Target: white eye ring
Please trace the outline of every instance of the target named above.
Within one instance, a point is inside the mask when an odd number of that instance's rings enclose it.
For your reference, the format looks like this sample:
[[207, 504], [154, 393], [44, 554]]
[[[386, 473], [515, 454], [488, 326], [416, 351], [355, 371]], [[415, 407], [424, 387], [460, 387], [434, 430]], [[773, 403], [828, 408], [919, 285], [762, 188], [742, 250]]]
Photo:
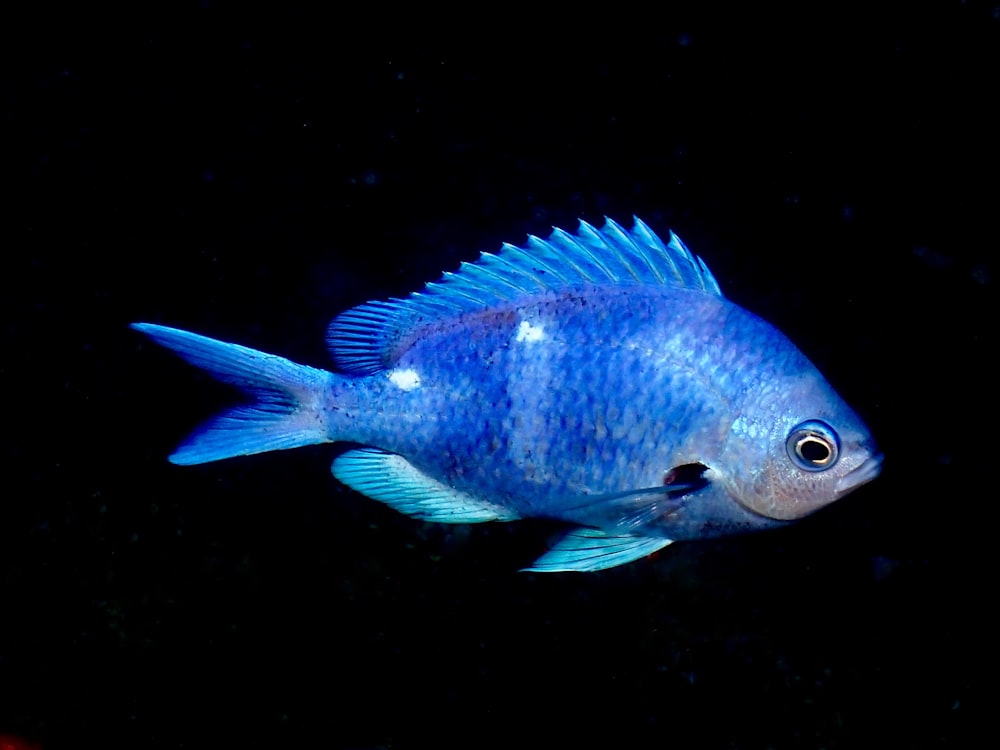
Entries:
[[786, 449], [790, 459], [801, 469], [814, 472], [827, 470], [836, 464], [839, 456], [839, 439], [834, 429], [824, 422], [817, 420], [809, 420], [798, 425], [790, 433], [786, 441]]

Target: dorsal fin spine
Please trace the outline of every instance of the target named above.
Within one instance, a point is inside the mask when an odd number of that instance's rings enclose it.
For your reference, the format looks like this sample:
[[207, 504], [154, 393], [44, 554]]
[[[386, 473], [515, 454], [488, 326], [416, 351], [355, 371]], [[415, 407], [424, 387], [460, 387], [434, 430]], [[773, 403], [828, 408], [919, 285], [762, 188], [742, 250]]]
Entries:
[[492, 279], [492, 282], [511, 289], [518, 292], [524, 292], [525, 290], [511, 279], [509, 273], [506, 275], [497, 271], [493, 266], [493, 261], [497, 256], [489, 255], [484, 252], [481, 256], [481, 261], [476, 267], [479, 273]]
[[546, 289], [546, 284], [534, 271], [530, 270], [530, 264], [524, 264], [525, 257], [522, 253], [515, 256], [521, 263], [514, 262], [515, 257], [508, 258], [503, 255], [496, 255], [490, 254], [487, 260], [491, 266], [498, 267], [513, 278], [524, 279], [526, 283], [520, 284], [518, 288], [525, 292], [540, 291]]
[[[594, 227], [581, 220], [578, 235], [582, 239], [585, 235], [594, 247], [590, 249], [582, 242], [564, 232], [559, 235], [554, 231], [553, 235], [567, 240], [570, 251], [593, 264], [611, 281], [617, 283], [621, 281], [620, 277], [613, 269], [605, 259], [615, 259], [617, 253], [607, 244]], [[596, 249], [600, 254], [594, 253]]]
[[[626, 246], [631, 253], [648, 262], [639, 246], [628, 232], [616, 222], [607, 217], [604, 232], [613, 235], [618, 244]], [[642, 277], [636, 268], [630, 261], [627, 255], [619, 250], [614, 252], [615, 259], [621, 263], [631, 277], [637, 281], [641, 281]], [[609, 246], [607, 242], [601, 237], [605, 246]]]
[[[533, 235], [529, 235], [528, 240], [528, 246], [539, 252], [552, 255], [567, 265], [577, 276], [592, 284], [595, 280], [574, 258], [564, 253], [560, 253], [557, 248], [550, 243]], [[562, 277], [568, 283], [569, 279]]]
[[634, 225], [631, 236], [640, 239], [635, 245], [638, 254], [653, 277], [661, 284], [665, 284], [666, 280], [650, 254], [650, 248], [654, 248], [659, 252], [659, 248], [666, 250], [655, 234], [642, 222], [637, 217], [633, 217]]
[[552, 279], [565, 282], [566, 280], [558, 270], [548, 262], [543, 253], [531, 254], [524, 249], [505, 242], [502, 247], [502, 251], [503, 255], [508, 255], [522, 259], [528, 263], [532, 268], [539, 268]]

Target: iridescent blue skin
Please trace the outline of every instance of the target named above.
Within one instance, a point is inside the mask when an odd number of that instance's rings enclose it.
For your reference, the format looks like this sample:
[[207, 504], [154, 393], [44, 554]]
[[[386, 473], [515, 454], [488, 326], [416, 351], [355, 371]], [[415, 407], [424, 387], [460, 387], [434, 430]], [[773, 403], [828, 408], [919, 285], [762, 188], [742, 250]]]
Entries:
[[531, 236], [525, 248], [506, 245], [499, 255], [486, 254], [407, 299], [368, 303], [339, 315], [330, 328], [329, 343], [340, 373], [326, 372], [241, 346], [158, 325], [133, 326], [192, 363], [247, 391], [256, 401], [223, 414], [194, 434], [170, 459], [189, 464], [323, 442], [355, 443], [334, 461], [333, 474], [353, 488], [415, 517], [451, 523], [535, 517], [559, 519], [575, 525], [530, 570], [601, 570], [645, 556], [675, 540], [761, 529], [804, 516], [876, 477], [882, 461], [864, 424], [790, 341], [766, 322], [725, 299], [708, 269], [674, 234], [666, 245], [638, 220], [630, 232], [609, 220], [600, 231], [582, 222], [575, 236], [556, 229], [546, 241]]
[[[672, 468], [699, 462], [707, 467], [708, 485], [683, 498], [659, 497], [660, 510], [633, 532], [685, 539], [763, 528], [804, 515], [833, 498], [808, 492], [814, 476], [788, 466], [784, 437], [795, 424], [818, 417], [837, 427], [844, 445], [843, 470], [847, 474], [871, 455], [873, 447], [861, 420], [833, 391], [812, 364], [775, 327], [720, 297], [678, 287], [592, 287], [567, 292], [546, 293], [519, 304], [431, 323], [401, 345], [403, 352], [393, 370], [358, 379], [334, 379], [325, 405], [329, 439], [371, 444], [405, 457], [420, 470], [476, 497], [506, 507], [521, 517], [548, 517], [622, 531], [622, 509], [618, 503], [587, 503], [589, 497], [663, 485]], [[392, 374], [405, 371], [415, 372], [421, 385], [406, 390], [393, 383]], [[790, 471], [796, 484], [786, 492], [780, 486]]]

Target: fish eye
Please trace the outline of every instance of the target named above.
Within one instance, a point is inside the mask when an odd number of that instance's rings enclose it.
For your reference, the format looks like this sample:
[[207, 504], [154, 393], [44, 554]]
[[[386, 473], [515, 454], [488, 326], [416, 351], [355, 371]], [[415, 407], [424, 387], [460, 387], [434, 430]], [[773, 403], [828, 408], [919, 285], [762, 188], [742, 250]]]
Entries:
[[786, 441], [786, 450], [791, 460], [800, 468], [807, 471], [823, 471], [836, 464], [839, 452], [839, 442], [836, 432], [827, 424], [818, 420], [810, 420], [800, 424], [791, 431]]

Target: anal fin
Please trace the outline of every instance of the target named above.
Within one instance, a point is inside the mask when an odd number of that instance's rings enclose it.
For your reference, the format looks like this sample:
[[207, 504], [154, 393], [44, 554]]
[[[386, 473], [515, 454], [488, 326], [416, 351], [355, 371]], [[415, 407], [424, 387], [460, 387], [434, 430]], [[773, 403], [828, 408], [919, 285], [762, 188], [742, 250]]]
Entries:
[[631, 534], [613, 535], [594, 528], [580, 527], [567, 532], [543, 555], [522, 571], [533, 572], [592, 572], [622, 565], [649, 555], [670, 544], [672, 540], [667, 538], [640, 536]]
[[517, 515], [500, 506], [482, 501], [426, 475], [400, 455], [371, 448], [356, 448], [342, 454], [333, 461], [332, 472], [336, 478], [362, 494], [384, 503], [405, 514], [427, 521], [447, 523], [475, 523], [496, 520], [506, 521], [517, 519]]

